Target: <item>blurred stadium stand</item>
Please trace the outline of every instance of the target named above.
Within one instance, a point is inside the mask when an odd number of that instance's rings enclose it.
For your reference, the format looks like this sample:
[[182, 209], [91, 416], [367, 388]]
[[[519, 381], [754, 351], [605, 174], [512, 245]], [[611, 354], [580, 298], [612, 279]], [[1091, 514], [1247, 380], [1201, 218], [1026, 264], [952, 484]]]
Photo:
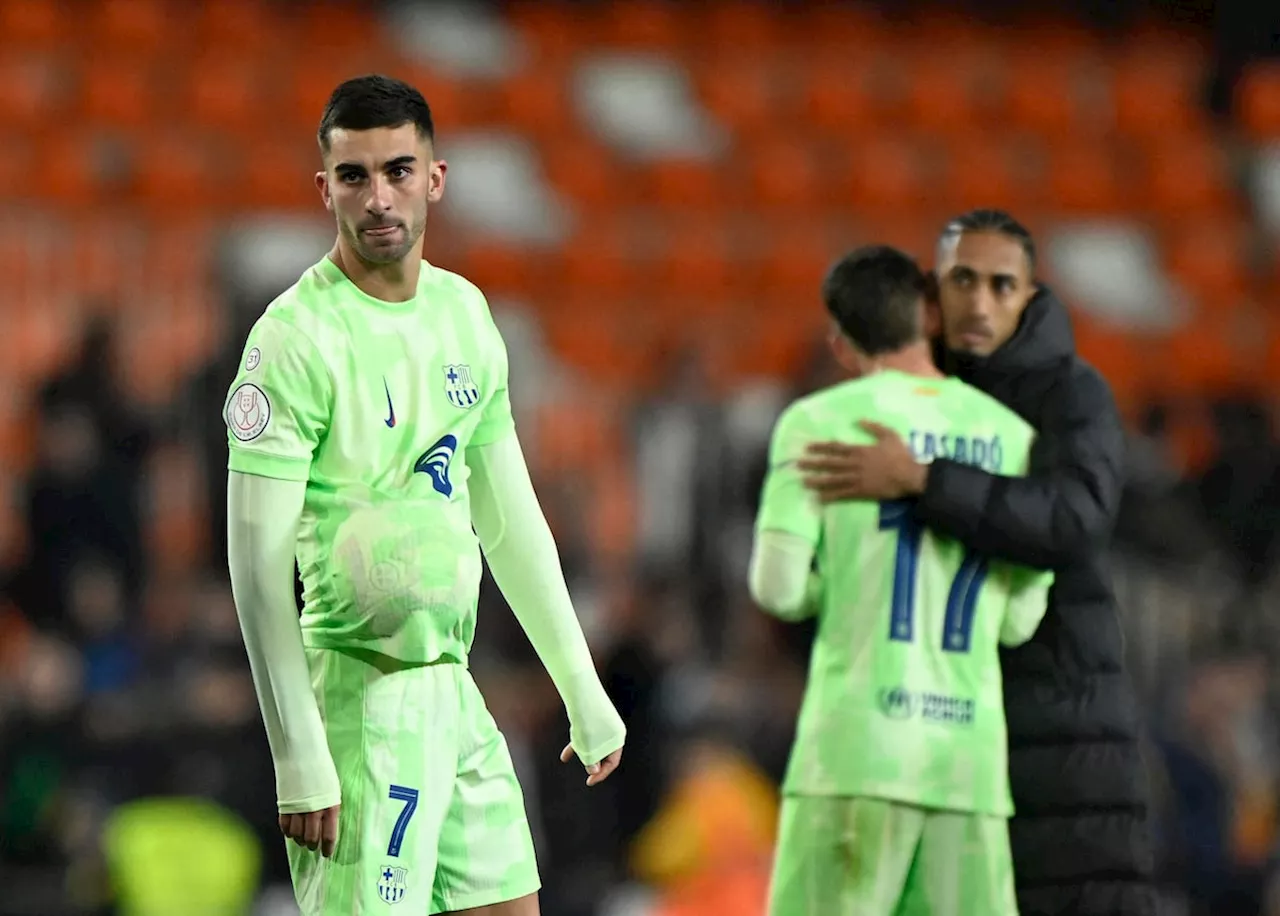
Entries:
[[[135, 858], [120, 866], [121, 805], [164, 796], [203, 797], [227, 814], [190, 842], [229, 843], [226, 866], [251, 883], [261, 854], [261, 915], [290, 913], [271, 774], [224, 573], [225, 440], [219, 412], [247, 328], [268, 301], [329, 247], [332, 232], [313, 187], [316, 123], [328, 93], [342, 78], [376, 70], [410, 79], [430, 100], [450, 170], [446, 203], [430, 217], [427, 257], [476, 281], [488, 294], [511, 349], [514, 405], [585, 623], [632, 732], [623, 774], [590, 795], [553, 762], [565, 730], [555, 697], [492, 586], [486, 593], [474, 666], [521, 766], [540, 848], [547, 916], [749, 913], [767, 870], [774, 799], [801, 685], [807, 637], [770, 624], [744, 598], [746, 550], [770, 424], [786, 400], [833, 379], [816, 290], [825, 267], [840, 251], [867, 240], [894, 242], [925, 259], [946, 216], [977, 205], [1007, 207], [1038, 233], [1048, 278], [1071, 304], [1080, 351], [1111, 380], [1132, 430], [1131, 472], [1115, 566], [1135, 673], [1148, 702], [1170, 912], [1280, 913], [1270, 900], [1280, 753], [1274, 702], [1280, 454], [1272, 421], [1280, 372], [1280, 62], [1269, 57], [1277, 30], [1238, 4], [1072, 4], [1074, 14], [1003, 3], [983, 7], [733, 2], [348, 3], [253, 0], [0, 0], [0, 566], [7, 581], [0, 608], [0, 915], [239, 913], [232, 888], [201, 897], [208, 875], [188, 857], [145, 846], [151, 871], [193, 869], [186, 884], [151, 886]], [[240, 820], [257, 834], [254, 852], [237, 847]], [[179, 806], [152, 827], [164, 831], [193, 809]]]

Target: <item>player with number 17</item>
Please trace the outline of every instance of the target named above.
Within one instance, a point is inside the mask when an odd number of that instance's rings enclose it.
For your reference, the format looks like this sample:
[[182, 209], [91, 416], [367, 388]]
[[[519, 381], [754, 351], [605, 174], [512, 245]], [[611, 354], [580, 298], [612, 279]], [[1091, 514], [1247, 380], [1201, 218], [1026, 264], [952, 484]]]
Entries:
[[817, 616], [818, 630], [796, 737], [783, 786], [783, 806], [770, 897], [770, 916], [926, 916], [1013, 916], [1017, 913], [1007, 820], [1012, 815], [998, 646], [1029, 640], [1044, 614], [1052, 575], [989, 559], [918, 525], [910, 501], [819, 503], [796, 465], [809, 443], [829, 440], [855, 443], [872, 438], [858, 422], [883, 424], [899, 433], [921, 462], [945, 457], [1011, 476], [1025, 473], [1034, 430], [992, 397], [937, 371], [929, 350], [925, 276], [911, 258], [889, 247], [857, 249], [836, 265], [823, 284], [823, 299], [834, 320], [832, 338], [837, 357], [857, 377], [802, 399], [785, 410], [774, 429], [750, 568], [751, 593], [763, 608], [786, 620]]

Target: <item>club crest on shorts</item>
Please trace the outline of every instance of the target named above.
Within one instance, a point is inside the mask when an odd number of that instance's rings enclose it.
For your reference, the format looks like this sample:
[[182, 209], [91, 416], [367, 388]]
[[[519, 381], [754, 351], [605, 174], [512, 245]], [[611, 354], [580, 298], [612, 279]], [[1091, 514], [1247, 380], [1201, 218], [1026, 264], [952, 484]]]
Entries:
[[239, 441], [246, 442], [256, 439], [265, 431], [270, 421], [271, 413], [271, 404], [265, 392], [254, 384], [246, 382], [236, 388], [229, 397], [225, 410], [224, 419], [232, 435]]
[[404, 898], [407, 892], [407, 868], [387, 865], [382, 868], [379, 874], [377, 889], [380, 897], [386, 904], [396, 904]]
[[445, 379], [445, 393], [450, 403], [461, 409], [469, 409], [480, 401], [480, 392], [478, 386], [473, 379], [470, 366], [461, 364], [450, 364], [443, 367], [443, 371]]

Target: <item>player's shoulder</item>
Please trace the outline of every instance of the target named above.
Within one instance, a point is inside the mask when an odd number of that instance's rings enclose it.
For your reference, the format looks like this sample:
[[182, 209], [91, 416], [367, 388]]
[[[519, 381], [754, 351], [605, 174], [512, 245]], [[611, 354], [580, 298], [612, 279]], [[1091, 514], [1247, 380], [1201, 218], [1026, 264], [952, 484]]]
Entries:
[[991, 395], [957, 378], [950, 378], [949, 383], [949, 394], [960, 403], [965, 413], [1004, 427], [1011, 434], [1025, 435], [1029, 440], [1034, 434], [1034, 427], [1010, 407]]
[[486, 318], [490, 318], [490, 308], [486, 297], [481, 289], [473, 282], [457, 272], [424, 261], [423, 269], [424, 273], [423, 282], [432, 298], [449, 302], [476, 316]]
[[781, 413], [776, 423], [776, 433], [779, 437], [823, 427], [829, 419], [844, 419], [857, 415], [859, 403], [873, 401], [875, 387], [870, 377], [842, 381], [807, 394], [791, 402]]

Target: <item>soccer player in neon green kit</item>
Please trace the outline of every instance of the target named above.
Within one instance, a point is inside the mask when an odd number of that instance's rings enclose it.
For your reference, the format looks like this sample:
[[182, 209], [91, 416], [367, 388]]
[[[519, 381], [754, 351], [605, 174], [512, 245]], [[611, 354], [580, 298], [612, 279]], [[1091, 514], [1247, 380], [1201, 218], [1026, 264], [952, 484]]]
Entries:
[[823, 284], [823, 299], [835, 322], [832, 339], [839, 359], [856, 377], [800, 400], [786, 410], [775, 425], [749, 574], [752, 594], [761, 606], [783, 619], [819, 618], [808, 683], [787, 774], [770, 899], [770, 916], [926, 916], [1011, 916], [1017, 912], [1006, 824], [1011, 812], [998, 645], [1022, 643], [1032, 636], [1045, 610], [1052, 575], [990, 560], [917, 526], [905, 502], [821, 504], [804, 486], [796, 462], [810, 441], [870, 439], [855, 423], [873, 419], [900, 432], [922, 462], [944, 456], [999, 473], [1024, 474], [1033, 433], [1030, 426], [992, 398], [936, 370], [927, 341], [926, 278], [912, 259], [890, 247], [869, 247], [852, 252], [834, 267]]
[[[431, 112], [419, 92], [400, 81], [369, 75], [336, 87], [317, 132], [324, 166], [315, 179], [321, 198], [336, 220], [339, 234], [333, 249], [269, 306], [250, 333], [223, 412], [229, 435], [229, 559], [233, 590], [275, 765], [281, 830], [286, 834], [296, 896], [304, 916], [363, 916], [397, 904], [401, 912], [537, 916], [539, 880], [523, 800], [508, 749], [467, 670], [481, 571], [480, 551], [567, 706], [571, 738], [560, 759], [580, 758], [594, 786], [619, 764], [626, 729], [601, 685], [567, 590], [554, 541], [534, 492], [511, 418], [506, 350], [481, 291], [464, 279], [421, 259], [427, 211], [444, 193], [446, 163], [435, 156]], [[295, 554], [304, 585], [304, 608], [299, 621], [293, 590]]]

